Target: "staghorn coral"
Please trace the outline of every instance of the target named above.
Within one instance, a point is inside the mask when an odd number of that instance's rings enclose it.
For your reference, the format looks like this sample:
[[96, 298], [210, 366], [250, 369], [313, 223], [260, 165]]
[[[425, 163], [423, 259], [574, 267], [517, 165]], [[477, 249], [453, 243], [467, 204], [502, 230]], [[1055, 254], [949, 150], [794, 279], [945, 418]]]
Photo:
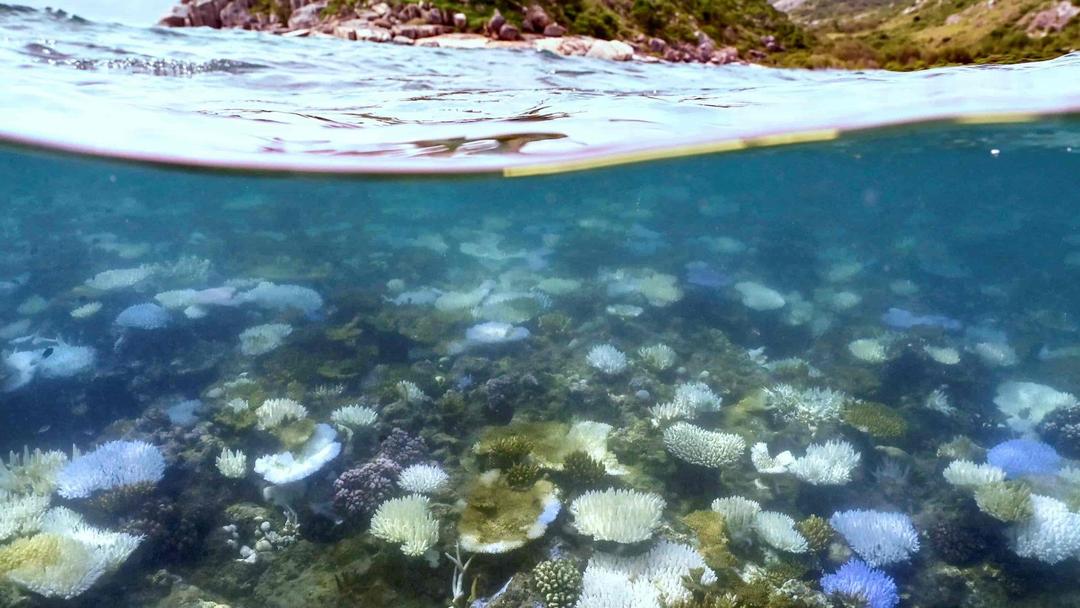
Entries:
[[589, 365], [606, 375], [616, 375], [624, 371], [627, 367], [627, 356], [609, 343], [592, 347], [587, 354], [586, 360]]

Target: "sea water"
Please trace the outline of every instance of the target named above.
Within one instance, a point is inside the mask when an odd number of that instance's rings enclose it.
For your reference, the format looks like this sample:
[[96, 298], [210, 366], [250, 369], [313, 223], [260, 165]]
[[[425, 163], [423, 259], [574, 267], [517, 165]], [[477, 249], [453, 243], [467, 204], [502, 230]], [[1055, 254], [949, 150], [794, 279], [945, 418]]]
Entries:
[[[216, 33], [127, 29], [5, 8], [6, 63], [0, 130], [12, 144], [0, 151], [0, 448], [11, 453], [0, 469], [0, 605], [55, 606], [734, 606], [1068, 606], [1077, 603], [1080, 554], [1080, 123], [1063, 113], [1076, 99], [1076, 56], [1033, 66], [935, 71], [929, 75], [823, 74], [607, 64], [523, 54], [493, 54], [510, 83], [448, 52]], [[871, 103], [840, 96], [833, 109], [798, 122], [786, 114], [812, 82], [831, 91], [888, 90], [896, 99]], [[381, 86], [357, 81], [331, 84], [345, 69], [317, 63], [362, 50]], [[1000, 85], [937, 97], [924, 95], [943, 81]], [[849, 129], [947, 116], [958, 120], [849, 133]], [[244, 56], [253, 48], [273, 48], [278, 55]]]

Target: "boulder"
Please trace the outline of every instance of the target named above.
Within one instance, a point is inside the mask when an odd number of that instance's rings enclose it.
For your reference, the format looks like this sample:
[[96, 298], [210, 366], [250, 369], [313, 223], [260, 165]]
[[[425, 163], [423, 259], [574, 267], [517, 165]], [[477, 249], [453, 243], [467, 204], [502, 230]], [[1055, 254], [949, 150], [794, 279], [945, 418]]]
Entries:
[[224, 6], [225, 2], [221, 0], [196, 0], [190, 5], [190, 22], [192, 26], [204, 26], [214, 28], [221, 28], [220, 13]]
[[564, 27], [555, 23], [551, 23], [543, 29], [543, 35], [549, 37], [561, 37], [565, 35], [568, 30]]
[[359, 41], [378, 42], [388, 42], [392, 40], [393, 36], [391, 32], [387, 29], [376, 27], [364, 27], [355, 29], [355, 39]]
[[458, 12], [453, 15], [453, 24], [455, 28], [459, 30], [465, 30], [468, 26], [468, 21], [467, 16], [463, 13]]
[[517, 27], [509, 23], [505, 23], [499, 28], [498, 35], [499, 40], [508, 41], [521, 40], [521, 34]]
[[249, 10], [246, 0], [232, 0], [226, 4], [219, 14], [219, 18], [221, 23], [221, 27], [228, 28], [236, 28], [251, 29], [257, 24], [257, 20], [253, 17]]
[[415, 40], [406, 36], [396, 35], [390, 41], [395, 44], [406, 45], [413, 45], [415, 42]]
[[668, 48], [667, 42], [662, 39], [653, 37], [649, 39], [647, 44], [650, 51], [654, 53], [663, 54]]
[[543, 33], [546, 27], [553, 23], [542, 7], [535, 4], [527, 6], [523, 19], [523, 27], [524, 31], [532, 33]]
[[615, 40], [596, 40], [589, 48], [586, 57], [609, 60], [620, 61], [625, 61], [633, 58], [633, 49], [629, 44]]
[[737, 62], [739, 59], [739, 53], [737, 48], [732, 46], [726, 46], [715, 51], [709, 59], [710, 63], [723, 65]]
[[156, 25], [168, 27], [182, 27], [190, 25], [190, 9], [189, 5], [183, 4], [172, 6], [169, 12], [160, 18]]
[[326, 2], [319, 2], [308, 4], [293, 12], [289, 18], [288, 23], [289, 29], [313, 28], [318, 24], [321, 19], [321, 13], [326, 6]]
[[383, 2], [379, 2], [370, 8], [378, 15], [382, 17], [388, 17], [391, 13], [391, 9], [387, 3]]
[[497, 8], [485, 27], [490, 36], [497, 37], [502, 27], [506, 22], [505, 18]]

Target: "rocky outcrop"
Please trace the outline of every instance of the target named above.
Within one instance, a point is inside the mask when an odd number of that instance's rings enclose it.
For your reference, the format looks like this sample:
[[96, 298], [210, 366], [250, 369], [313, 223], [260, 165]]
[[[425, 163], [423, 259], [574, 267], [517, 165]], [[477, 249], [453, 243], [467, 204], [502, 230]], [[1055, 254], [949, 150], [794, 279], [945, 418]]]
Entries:
[[732, 47], [717, 49], [717, 45], [704, 34], [697, 44], [669, 45], [661, 39], [640, 37], [632, 42], [568, 35], [567, 28], [557, 22], [538, 4], [529, 5], [521, 17], [520, 26], [511, 22], [497, 10], [486, 21], [480, 31], [469, 32], [469, 20], [466, 14], [439, 8], [425, 2], [395, 5], [382, 2], [364, 4], [344, 15], [326, 16], [327, 0], [287, 0], [287, 22], [282, 22], [281, 12], [271, 15], [255, 13], [250, 0], [182, 0], [160, 19], [159, 25], [174, 27], [240, 28], [267, 31], [287, 36], [331, 36], [345, 40], [416, 45], [445, 48], [510, 48], [531, 49], [559, 54], [622, 61], [633, 59], [728, 63], [738, 60], [738, 52]]

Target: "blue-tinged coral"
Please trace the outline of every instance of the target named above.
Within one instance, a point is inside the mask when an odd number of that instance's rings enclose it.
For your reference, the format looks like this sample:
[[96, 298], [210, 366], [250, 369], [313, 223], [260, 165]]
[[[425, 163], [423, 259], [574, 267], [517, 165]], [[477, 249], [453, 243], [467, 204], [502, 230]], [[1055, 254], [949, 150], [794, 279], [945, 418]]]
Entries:
[[1061, 457], [1052, 447], [1040, 441], [1029, 439], [1013, 439], [998, 444], [989, 450], [987, 454], [988, 463], [1005, 471], [1007, 476], [1012, 478], [1036, 475], [1052, 475], [1057, 473], [1061, 465]]
[[143, 303], [131, 306], [120, 312], [114, 321], [116, 325], [126, 328], [145, 330], [162, 329], [170, 323], [170, 314], [159, 305], [151, 303]]
[[829, 521], [830, 525], [841, 535], [852, 549], [870, 565], [877, 566], [907, 560], [919, 549], [919, 537], [909, 517], [901, 513], [885, 512], [866, 510], [849, 510], [833, 514]]
[[867, 608], [895, 608], [899, 603], [900, 599], [895, 581], [883, 571], [871, 567], [856, 558], [845, 563], [834, 573], [823, 576], [820, 583], [826, 595], [837, 596], [842, 599], [853, 599], [864, 603]]
[[139, 441], [113, 441], [104, 444], [92, 452], [74, 458], [58, 472], [56, 483], [58, 492], [62, 497], [70, 499], [87, 497], [96, 491], [147, 482], [156, 483], [163, 477], [166, 465], [162, 453], [153, 445]]

